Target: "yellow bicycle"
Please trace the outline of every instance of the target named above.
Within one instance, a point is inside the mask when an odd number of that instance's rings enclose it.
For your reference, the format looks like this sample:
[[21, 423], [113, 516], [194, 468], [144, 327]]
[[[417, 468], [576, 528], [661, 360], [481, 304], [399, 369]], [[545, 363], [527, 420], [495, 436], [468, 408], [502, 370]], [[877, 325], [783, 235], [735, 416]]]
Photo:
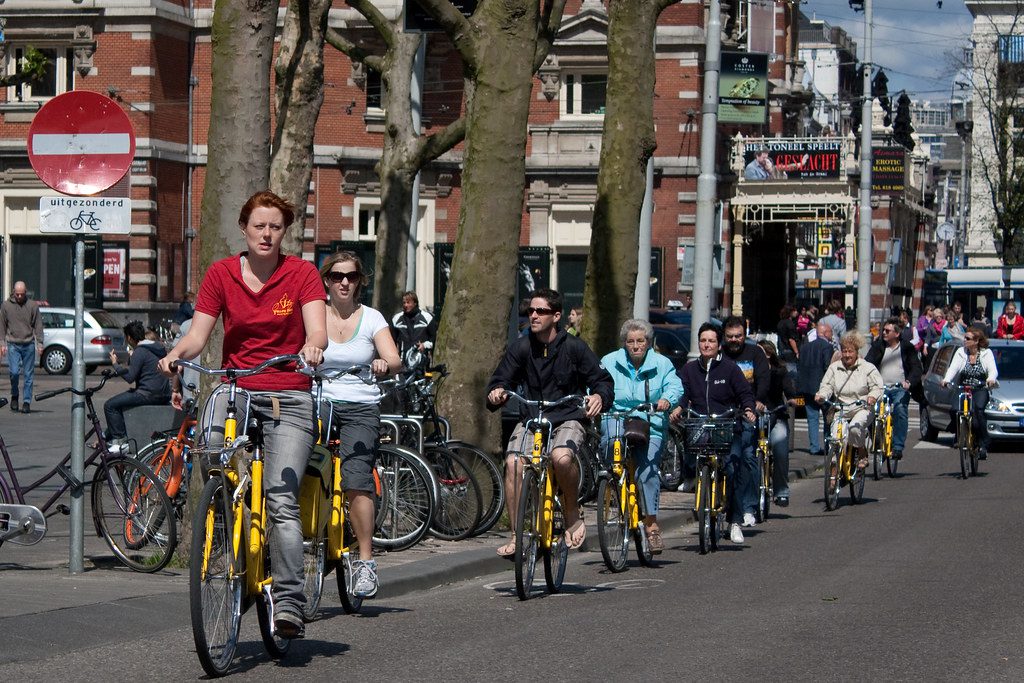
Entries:
[[[211, 369], [186, 361], [177, 361], [177, 365], [208, 375], [224, 378], [224, 382], [212, 392], [204, 414], [201, 446], [192, 450], [194, 462], [198, 462], [208, 478], [197, 500], [190, 557], [189, 592], [192, 627], [197, 654], [204, 670], [211, 676], [224, 676], [232, 662], [238, 641], [242, 613], [252, 606], [256, 606], [261, 635], [265, 648], [272, 657], [281, 659], [287, 652], [291, 641], [279, 637], [275, 632], [268, 543], [269, 525], [266, 514], [263, 480], [264, 458], [261, 427], [258, 420], [249, 416], [251, 397], [247, 391], [237, 387], [237, 380], [258, 374], [274, 366], [291, 363], [305, 365], [299, 355], [278, 355], [251, 369]], [[213, 420], [214, 406], [221, 400], [226, 402], [223, 426], [223, 446], [214, 446]]]
[[851, 502], [855, 504], [862, 502], [866, 476], [864, 471], [856, 466], [853, 448], [849, 441], [849, 410], [867, 405], [864, 399], [852, 402], [828, 401], [824, 404], [835, 411], [826, 439], [824, 494], [826, 509], [832, 511], [838, 507], [839, 492], [843, 485], [849, 484]]
[[685, 436], [686, 450], [696, 454], [697, 482], [694, 510], [698, 524], [698, 536], [700, 553], [705, 554], [718, 548], [719, 537], [723, 534], [726, 523], [727, 481], [725, 462], [731, 450], [736, 433], [736, 419], [732, 410], [722, 414], [703, 415], [690, 409], [687, 418], [681, 423]]
[[641, 486], [637, 483], [635, 453], [638, 449], [647, 449], [649, 441], [649, 422], [638, 420], [648, 426], [645, 431], [631, 428], [636, 424], [625, 421], [639, 413], [651, 414], [657, 412], [652, 404], [646, 402], [630, 410], [608, 411], [602, 415], [609, 438], [608, 446], [610, 470], [602, 473], [599, 481], [597, 498], [598, 510], [597, 529], [603, 560], [610, 571], [617, 573], [625, 570], [631, 536], [635, 544], [639, 561], [646, 566], [653, 566], [654, 562], [646, 529], [642, 519], [646, 507]]
[[544, 411], [573, 403], [582, 404], [585, 397], [578, 395], [570, 395], [554, 402], [529, 400], [509, 390], [507, 395], [526, 406], [537, 409], [537, 417], [526, 419], [525, 428], [531, 434], [530, 451], [517, 454], [524, 466], [515, 529], [515, 573], [517, 594], [520, 600], [528, 600], [532, 595], [537, 556], [543, 557], [547, 590], [556, 594], [562, 586], [568, 555], [568, 545], [564, 535], [564, 522], [560, 498], [555, 489], [556, 484], [549, 437], [552, 430], [552, 424], [544, 415]]
[[881, 479], [883, 462], [890, 478], [895, 477], [899, 466], [899, 461], [893, 458], [893, 410], [891, 392], [898, 388], [903, 388], [898, 384], [886, 384], [882, 397], [874, 404], [874, 424], [871, 433], [871, 444], [873, 471], [873, 477], [876, 481]]
[[979, 445], [972, 427], [973, 416], [974, 386], [969, 384], [960, 384], [958, 393], [957, 430], [956, 435], [959, 454], [962, 479], [967, 479], [972, 476], [977, 476], [979, 469]]

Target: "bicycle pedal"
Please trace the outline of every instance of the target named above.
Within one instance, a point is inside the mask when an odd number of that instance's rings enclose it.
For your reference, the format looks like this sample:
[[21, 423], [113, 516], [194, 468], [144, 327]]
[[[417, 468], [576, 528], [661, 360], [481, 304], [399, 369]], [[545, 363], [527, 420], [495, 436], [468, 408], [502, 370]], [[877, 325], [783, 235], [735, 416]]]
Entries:
[[54, 511], [51, 515], [58, 514], [66, 516], [70, 515], [70, 507], [66, 504], [61, 503], [57, 505]]

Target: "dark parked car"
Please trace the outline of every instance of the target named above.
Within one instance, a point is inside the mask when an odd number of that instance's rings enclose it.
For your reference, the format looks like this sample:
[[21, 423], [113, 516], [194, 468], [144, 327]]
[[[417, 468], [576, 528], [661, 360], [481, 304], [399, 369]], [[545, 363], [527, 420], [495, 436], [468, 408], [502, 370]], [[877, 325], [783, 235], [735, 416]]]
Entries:
[[689, 345], [689, 328], [685, 329], [676, 326], [654, 325], [654, 347], [656, 351], [670, 359], [678, 371], [686, 363]]
[[[989, 391], [989, 402], [986, 412], [989, 434], [993, 440], [1024, 440], [1024, 342], [992, 339], [989, 343], [995, 359], [999, 374], [999, 386]], [[960, 342], [949, 342], [934, 351], [929, 368], [923, 377], [923, 389], [925, 401], [920, 408], [920, 432], [923, 439], [934, 440], [941, 431], [952, 432], [951, 404], [956, 400], [956, 388], [952, 386], [945, 388], [941, 387], [942, 379]]]

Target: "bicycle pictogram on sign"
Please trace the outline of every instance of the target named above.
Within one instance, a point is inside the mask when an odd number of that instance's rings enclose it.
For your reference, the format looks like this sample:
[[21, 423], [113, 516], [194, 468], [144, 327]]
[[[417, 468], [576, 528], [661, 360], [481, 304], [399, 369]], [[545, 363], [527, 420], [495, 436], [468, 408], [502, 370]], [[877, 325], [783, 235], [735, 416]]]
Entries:
[[86, 226], [98, 232], [100, 228], [101, 219], [95, 216], [95, 212], [87, 212], [83, 210], [79, 213], [77, 217], [73, 218], [69, 223], [70, 228], [76, 231], [81, 230]]

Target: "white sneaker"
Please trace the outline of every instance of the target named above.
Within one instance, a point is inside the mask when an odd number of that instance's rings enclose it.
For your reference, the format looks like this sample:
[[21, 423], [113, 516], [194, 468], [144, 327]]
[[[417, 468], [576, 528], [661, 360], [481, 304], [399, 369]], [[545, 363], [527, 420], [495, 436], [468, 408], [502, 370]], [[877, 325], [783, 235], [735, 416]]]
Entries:
[[676, 491], [686, 493], [693, 492], [695, 488], [694, 485], [694, 481], [691, 479], [684, 479], [681, 484], [677, 487]]
[[128, 442], [121, 442], [118, 440], [112, 440], [107, 442], [107, 453], [113, 455], [119, 455], [128, 452], [129, 446]]
[[741, 528], [739, 524], [733, 523], [730, 527], [730, 539], [732, 543], [739, 544], [744, 544], [744, 537]]
[[364, 561], [360, 560], [356, 560], [352, 562], [353, 574], [353, 595], [357, 597], [371, 598], [375, 596], [379, 587], [379, 580], [377, 574], [377, 564], [375, 560]]
[[742, 527], [754, 527], [756, 524], [756, 519], [753, 513], [744, 513], [743, 518]]

